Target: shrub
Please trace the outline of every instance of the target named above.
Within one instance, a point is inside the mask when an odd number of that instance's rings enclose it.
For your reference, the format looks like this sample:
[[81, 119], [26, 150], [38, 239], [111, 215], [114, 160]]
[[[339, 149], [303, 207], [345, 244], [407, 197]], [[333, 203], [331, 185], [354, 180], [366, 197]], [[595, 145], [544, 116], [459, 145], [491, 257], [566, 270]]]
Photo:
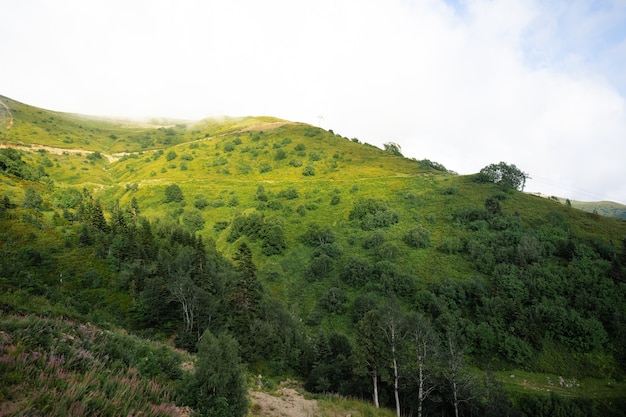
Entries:
[[367, 283], [371, 277], [372, 273], [372, 267], [366, 259], [355, 257], [353, 257], [346, 262], [340, 274], [341, 279], [348, 284], [354, 286], [359, 287]]
[[325, 243], [317, 246], [314, 251], [314, 256], [319, 256], [323, 254], [328, 256], [334, 259], [338, 259], [342, 256], [343, 250], [341, 246], [336, 241], [331, 243]]
[[370, 230], [381, 227], [387, 227], [398, 222], [398, 216], [395, 211], [388, 209], [387, 204], [383, 200], [369, 198], [371, 199], [359, 199], [354, 205], [352, 210], [349, 215], [349, 219], [352, 221], [359, 221], [363, 230]]
[[241, 236], [247, 236], [253, 239], [261, 238], [261, 232], [263, 228], [263, 217], [256, 213], [252, 213], [249, 215], [239, 215], [234, 218], [231, 226], [231, 230], [227, 238], [227, 241], [232, 243]]
[[261, 233], [263, 238], [262, 249], [263, 253], [267, 256], [281, 254], [286, 247], [283, 229], [278, 225], [274, 224], [270, 224], [264, 226]]
[[102, 159], [102, 155], [98, 150], [87, 155], [87, 159], [91, 161], [100, 160]]
[[315, 171], [314, 167], [309, 165], [303, 169], [302, 175], [305, 176], [315, 176]]
[[441, 244], [438, 249], [443, 253], [452, 254], [459, 253], [463, 251], [464, 247], [464, 242], [459, 238], [454, 236], [449, 238], [444, 238]]
[[430, 235], [428, 230], [421, 226], [417, 226], [406, 233], [403, 237], [403, 241], [409, 246], [413, 248], [425, 248], [429, 246], [430, 242]]
[[300, 238], [301, 241], [306, 244], [314, 247], [326, 244], [333, 243], [335, 240], [335, 236], [330, 227], [326, 226], [320, 226], [315, 223], [309, 225], [307, 230]]
[[237, 196], [235, 195], [233, 195], [228, 201], [228, 207], [235, 207], [239, 205], [239, 200]]
[[199, 194], [195, 196], [194, 201], [194, 205], [197, 209], [201, 210], [208, 206], [209, 202], [203, 194]]
[[260, 174], [265, 173], [272, 171], [272, 169], [271, 165], [265, 162], [260, 164], [259, 170]]
[[453, 195], [458, 193], [458, 187], [456, 186], [452, 186], [442, 189], [441, 193], [445, 195]]
[[364, 240], [363, 244], [363, 248], [365, 249], [369, 249], [377, 247], [381, 245], [385, 242], [385, 233], [381, 231], [376, 231], [378, 232], [375, 232]]
[[322, 255], [312, 258], [309, 264], [309, 266], [305, 273], [309, 281], [314, 281], [322, 279], [326, 277], [331, 271], [333, 267], [333, 260], [328, 255], [322, 254]]
[[26, 208], [36, 209], [40, 208], [40, 207], [43, 202], [43, 200], [39, 192], [34, 189], [30, 187], [26, 189], [24, 198], [23, 202], [23, 206]]
[[172, 184], [168, 186], [167, 186], [165, 190], [165, 202], [181, 202], [185, 199], [184, 198], [181, 188], [176, 184]]
[[197, 232], [203, 229], [205, 225], [205, 222], [200, 211], [196, 210], [192, 210], [188, 211], [185, 211], [182, 217], [183, 224], [187, 226], [191, 232]]
[[229, 222], [225, 221], [216, 221], [214, 224], [213, 229], [216, 231], [220, 231], [224, 230], [229, 226]]
[[381, 260], [393, 260], [399, 255], [400, 251], [398, 247], [394, 243], [390, 242], [386, 242], [379, 246], [376, 252], [377, 258]]
[[298, 190], [294, 187], [291, 187], [285, 190], [281, 190], [278, 194], [278, 197], [283, 198], [290, 200], [297, 199], [299, 196]]
[[331, 287], [322, 297], [319, 301], [319, 306], [323, 309], [330, 313], [341, 314], [345, 312], [345, 304], [347, 300], [347, 297], [340, 288], [336, 287]]
[[283, 149], [279, 149], [276, 153], [274, 157], [275, 160], [278, 161], [286, 159], [287, 155], [287, 154]]

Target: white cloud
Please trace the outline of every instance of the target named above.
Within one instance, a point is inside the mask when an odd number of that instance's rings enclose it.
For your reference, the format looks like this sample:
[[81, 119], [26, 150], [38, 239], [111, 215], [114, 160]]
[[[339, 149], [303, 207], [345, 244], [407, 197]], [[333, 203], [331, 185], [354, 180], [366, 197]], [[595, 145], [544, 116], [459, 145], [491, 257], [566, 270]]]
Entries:
[[266, 114], [316, 124], [322, 114], [322, 126], [343, 135], [379, 145], [390, 140], [400, 143], [406, 156], [432, 159], [462, 173], [476, 172], [484, 165], [505, 160], [532, 174], [529, 190], [588, 200], [606, 198], [626, 202], [621, 156], [626, 154], [626, 119], [624, 62], [626, 8], [618, 1], [601, 3], [601, 8], [583, 0], [546, 2], [469, 0], [453, 6], [441, 0], [356, 1], [220, 0], [103, 1], [43, 0], [13, 3], [0, 18], [0, 45], [5, 63], [0, 68], [0, 93], [33, 105], [83, 113], [138, 116], [154, 115], [197, 119], [210, 115]]

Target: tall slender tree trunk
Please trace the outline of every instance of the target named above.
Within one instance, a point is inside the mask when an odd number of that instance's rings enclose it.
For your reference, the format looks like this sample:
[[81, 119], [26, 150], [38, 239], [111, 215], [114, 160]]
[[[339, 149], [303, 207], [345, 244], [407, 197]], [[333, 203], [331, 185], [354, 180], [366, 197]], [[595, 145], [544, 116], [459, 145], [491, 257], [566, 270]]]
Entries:
[[412, 323], [411, 336], [417, 368], [417, 401], [417, 417], [422, 417], [424, 412], [423, 404], [436, 388], [432, 381], [432, 376], [433, 372], [428, 365], [433, 360], [429, 357], [436, 355], [437, 346], [435, 337], [432, 328], [428, 319], [419, 314], [415, 314], [408, 320]]
[[377, 409], [381, 406], [379, 405], [378, 384], [378, 375], [376, 370], [375, 369], [372, 373], [373, 391], [373, 398], [374, 404]]
[[424, 392], [424, 382], [423, 369], [423, 365], [421, 362], [421, 357], [419, 357], [418, 378], [419, 378], [418, 393], [418, 417], [422, 417], [423, 410]]
[[452, 380], [453, 394], [453, 401], [455, 413], [455, 417], [459, 417], [459, 405], [457, 387], [456, 380]]
[[455, 417], [459, 417], [459, 405], [458, 390], [457, 381], [459, 368], [458, 359], [458, 354], [453, 347], [453, 342], [452, 337], [450, 333], [448, 333], [448, 344], [450, 355], [450, 380], [452, 388], [454, 411], [455, 409]]
[[393, 350], [393, 357], [394, 379], [394, 391], [396, 407], [396, 411], [397, 417], [400, 417], [400, 411], [399, 388], [399, 377], [397, 360], [395, 354], [395, 347]]

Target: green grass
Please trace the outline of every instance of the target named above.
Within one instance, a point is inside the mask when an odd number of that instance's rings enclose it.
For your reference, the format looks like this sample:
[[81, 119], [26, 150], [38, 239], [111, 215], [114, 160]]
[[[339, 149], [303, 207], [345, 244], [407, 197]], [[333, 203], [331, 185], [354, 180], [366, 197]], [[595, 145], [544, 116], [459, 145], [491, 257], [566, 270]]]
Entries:
[[542, 395], [548, 395], [553, 392], [563, 397], [578, 397], [582, 396], [587, 398], [604, 400], [621, 398], [622, 399], [626, 397], [626, 381], [618, 381], [612, 378], [578, 378], [546, 373], [531, 372], [515, 369], [517, 370], [503, 371], [494, 373], [495, 377], [504, 384], [504, 386], [508, 391], [528, 393], [534, 393]]
[[352, 399], [333, 396], [317, 396], [320, 416], [334, 417], [350, 415], [357, 417], [392, 417], [396, 415], [394, 410], [382, 408], [376, 409], [372, 404], [359, 400]]

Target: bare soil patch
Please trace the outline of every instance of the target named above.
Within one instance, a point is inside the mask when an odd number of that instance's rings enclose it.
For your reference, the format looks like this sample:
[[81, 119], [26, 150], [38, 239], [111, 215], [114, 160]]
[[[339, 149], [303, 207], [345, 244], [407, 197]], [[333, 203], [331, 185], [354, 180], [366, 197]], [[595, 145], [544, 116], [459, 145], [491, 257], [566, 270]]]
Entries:
[[250, 408], [251, 414], [255, 416], [282, 417], [312, 417], [317, 415], [318, 409], [318, 405], [316, 400], [307, 400], [293, 388], [281, 387], [273, 394], [255, 391], [249, 391], [251, 404]]

